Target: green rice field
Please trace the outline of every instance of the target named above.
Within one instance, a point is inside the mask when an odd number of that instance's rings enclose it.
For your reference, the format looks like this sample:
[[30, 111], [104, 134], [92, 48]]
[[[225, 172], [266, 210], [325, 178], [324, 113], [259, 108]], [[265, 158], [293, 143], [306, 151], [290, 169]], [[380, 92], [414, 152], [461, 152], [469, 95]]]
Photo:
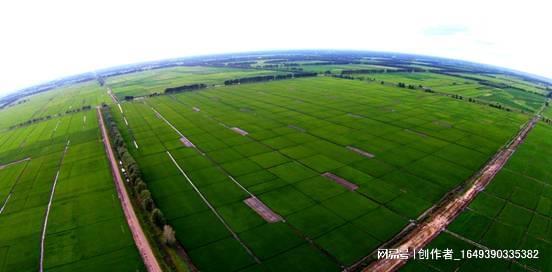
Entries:
[[[321, 262], [325, 270], [333, 271], [352, 264], [390, 238], [450, 190], [471, 176], [517, 129], [527, 118], [522, 115], [457, 101], [449, 98], [372, 83], [328, 78], [313, 78], [217, 88], [123, 104], [123, 111], [129, 125], [127, 129], [122, 129], [127, 139], [136, 141], [138, 148], [133, 150], [156, 201], [175, 228], [179, 241], [185, 246], [199, 268], [207, 271], [257, 269], [280, 270], [283, 260], [290, 269], [319, 271]], [[216, 218], [171, 162], [166, 150], [170, 152], [189, 177], [261, 262], [257, 264]], [[243, 203], [248, 190], [285, 219], [285, 223], [267, 223]], [[329, 171], [361, 187], [352, 192], [320, 175]], [[197, 146], [198, 150], [184, 147], [178, 135], [153, 109]], [[352, 146], [373, 154], [375, 158], [367, 158], [349, 150], [346, 146]], [[119, 126], [126, 127], [119, 110], [112, 110], [119, 118]], [[233, 131], [232, 126], [249, 132], [245, 137]], [[244, 189], [234, 183], [229, 176], [235, 179]]]
[[513, 262], [505, 260], [483, 261], [470, 260], [448, 261], [423, 261], [413, 263], [406, 268], [417, 271], [453, 271], [472, 271], [483, 267], [495, 271], [521, 270], [525, 268], [540, 271], [550, 271], [552, 267], [552, 261], [548, 258], [552, 253], [552, 172], [548, 166], [552, 161], [552, 144], [549, 140], [552, 136], [552, 127], [540, 124], [535, 129], [487, 189], [479, 195], [464, 213], [450, 225], [448, 229], [453, 235], [446, 233], [441, 234], [429, 247], [443, 248], [455, 245], [456, 251], [480, 248], [471, 242], [493, 249], [539, 249], [540, 259], [518, 259]]
[[[443, 197], [469, 180], [536, 114], [551, 118], [550, 107], [544, 107], [551, 85], [504, 73], [446, 73], [448, 67], [424, 60], [378, 56], [367, 57], [341, 56], [260, 55], [207, 60], [200, 65], [174, 66], [119, 75], [100, 78], [19, 98], [0, 110], [0, 271], [37, 271], [42, 263], [45, 271], [147, 271], [122, 210], [100, 133], [96, 107], [104, 104], [134, 160], [154, 202], [175, 232], [176, 245], [162, 242], [147, 222], [149, 214], [139, 204], [135, 207], [156, 254], [164, 270], [181, 272], [190, 271], [191, 263], [200, 271], [347, 271], [419, 219]], [[509, 259], [411, 260], [400, 271], [552, 271], [552, 182], [552, 125], [540, 121], [503, 169], [475, 199], [427, 248], [451, 249], [456, 253], [476, 249], [539, 249], [540, 259]], [[289, 74], [292, 66], [317, 75], [224, 86], [226, 80], [259, 76]], [[277, 219], [270, 223], [244, 200], [257, 199]], [[164, 89], [203, 83], [207, 88], [164, 95]], [[343, 70], [375, 69], [378, 73], [348, 74], [349, 78], [338, 78]], [[403, 72], [409, 68], [422, 68], [423, 72]], [[111, 99], [107, 89], [111, 89], [120, 102]], [[399, 88], [398, 83], [412, 84], [412, 88]], [[123, 144], [111, 138], [114, 147]]]

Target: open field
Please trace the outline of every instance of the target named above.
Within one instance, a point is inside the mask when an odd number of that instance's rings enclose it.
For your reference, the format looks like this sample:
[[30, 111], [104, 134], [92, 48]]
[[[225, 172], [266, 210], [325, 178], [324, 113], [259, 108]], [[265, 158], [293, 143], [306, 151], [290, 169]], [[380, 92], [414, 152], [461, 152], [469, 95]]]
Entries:
[[[95, 106], [105, 102], [134, 159], [154, 201], [176, 233], [176, 239], [185, 251], [159, 251], [161, 234], [147, 233], [157, 254], [179, 254], [157, 260], [162, 267], [186, 272], [185, 262], [189, 260], [202, 271], [343, 271], [395, 237], [404, 227], [417, 221], [446, 194], [471, 178], [498, 150], [506, 144], [544, 103], [551, 85], [537, 79], [525, 81], [519, 76], [478, 68], [471, 72], [468, 63], [455, 69], [450, 64], [382, 54], [368, 57], [317, 53], [311, 56], [269, 54], [221, 57], [177, 63], [159, 61], [149, 65], [97, 71], [98, 80], [58, 88], [30, 96], [14, 96], [11, 105], [0, 110], [0, 271], [38, 270], [41, 263], [46, 271], [146, 271], [127, 222], [136, 223], [123, 213], [101, 138]], [[494, 180], [445, 231], [430, 243], [429, 247], [464, 249], [487, 248], [540, 249], [541, 260], [495, 261], [462, 260], [449, 262], [420, 260], [408, 262], [403, 271], [552, 270], [550, 261], [552, 228], [551, 126], [542, 122], [537, 126]], [[266, 75], [287, 74], [297, 71], [318, 72], [316, 76], [223, 86], [225, 80]], [[166, 88], [205, 83], [209, 88], [194, 90], [184, 88], [175, 94], [163, 94]], [[377, 70], [363, 74], [345, 73], [346, 78], [337, 78], [343, 70]], [[137, 217], [148, 221], [150, 214], [137, 209]], [[107, 92], [110, 87], [119, 99], [111, 99]], [[549, 119], [552, 115], [549, 107], [542, 114]], [[418, 72], [398, 72], [403, 69], [416, 68]], [[495, 108], [497, 103], [514, 111]], [[430, 88], [438, 93], [427, 92], [419, 86]], [[454, 76], [451, 71], [467, 71]], [[472, 97], [483, 103], [470, 103]], [[148, 96], [135, 99], [126, 96]]]
[[[0, 170], [1, 179], [2, 197], [6, 196], [7, 187], [12, 187], [12, 193], [0, 216], [0, 271], [35, 271], [39, 269], [41, 248], [41, 235], [45, 221], [45, 214], [51, 196], [52, 201], [46, 228], [44, 244], [44, 269], [48, 271], [94, 271], [110, 269], [132, 271], [144, 269], [122, 215], [99, 137], [97, 123], [94, 110], [51, 119], [35, 124], [1, 133], [0, 161], [5, 162], [12, 161], [27, 157], [31, 159]], [[55, 191], [52, 194], [53, 183], [58, 175]], [[66, 146], [67, 150], [61, 165], [61, 160]]]
[[485, 191], [481, 193], [469, 207], [448, 229], [453, 234], [443, 233], [428, 248], [443, 248], [450, 244], [459, 246], [457, 253], [461, 249], [474, 249], [484, 247], [495, 249], [538, 249], [540, 259], [518, 259], [515, 264], [505, 260], [489, 262], [468, 260], [456, 261], [425, 261], [421, 264], [406, 265], [408, 269], [419, 271], [426, 271], [430, 268], [452, 270], [458, 268], [462, 271], [471, 271], [476, 267], [480, 268], [484, 265], [495, 270], [523, 270], [523, 266], [540, 271], [550, 271], [552, 267], [552, 262], [549, 257], [552, 253], [552, 172], [548, 166], [551, 162], [552, 155], [550, 137], [552, 137], [552, 127], [540, 124], [534, 130], [501, 172], [495, 178]]
[[264, 75], [280, 74], [279, 72], [264, 70], [227, 68], [194, 66], [184, 66], [180, 67], [175, 67], [152, 70], [124, 75], [108, 78], [107, 83], [112, 88], [115, 95], [122, 99], [125, 96], [137, 96], [146, 95], [154, 93], [163, 93], [166, 88], [199, 83], [210, 84], [221, 84], [226, 80], [245, 77]]
[[20, 104], [15, 103], [14, 105], [0, 110], [0, 130], [26, 121], [32, 119], [50, 116], [54, 118], [56, 114], [64, 114], [66, 111], [79, 109], [85, 106], [94, 106], [109, 101], [107, 94], [95, 81], [91, 81], [83, 83], [77, 84], [59, 88], [49, 91], [26, 97], [24, 102]]
[[[354, 77], [374, 78], [377, 81], [383, 81], [396, 84], [400, 82], [417, 86], [421, 85], [443, 93], [457, 94], [465, 97], [478, 99], [492, 103], [499, 103], [510, 108], [533, 112], [539, 109], [545, 101], [545, 96], [513, 88], [498, 88], [479, 84], [477, 81], [453, 76], [426, 72], [416, 72], [414, 73], [392, 73], [370, 74], [353, 74]], [[505, 84], [512, 84], [504, 79], [492, 78], [495, 83], [503, 82]], [[465, 74], [471, 77], [477, 78], [481, 76], [470, 74]]]
[[[123, 103], [128, 128], [117, 110], [113, 110], [128, 141], [135, 139], [139, 148], [131, 149], [138, 161], [155, 200], [176, 230], [177, 236], [200, 269], [208, 271], [225, 267], [229, 270], [263, 268], [278, 270], [284, 259], [289, 269], [319, 271], [321, 262], [328, 271], [350, 265], [390, 238], [448, 191], [468, 178], [504, 143], [514, 134], [528, 117], [425, 93], [372, 83], [328, 78], [312, 78], [217, 88], [171, 96], [156, 97], [142, 102]], [[256, 262], [207, 207], [166, 155], [167, 150], [172, 153], [183, 170], [242, 241], [261, 262]], [[267, 223], [244, 203], [248, 190], [287, 221], [278, 223]], [[323, 176], [328, 171], [360, 187], [354, 192]], [[176, 130], [198, 148], [184, 147]], [[371, 159], [348, 148], [349, 145], [374, 155]], [[235, 127], [248, 133], [244, 136], [233, 131]], [[287, 242], [275, 244], [274, 239]], [[232, 178], [246, 190], [235, 184]]]
[[531, 83], [512, 76], [500, 75], [491, 75], [473, 74], [459, 73], [458, 75], [466, 76], [483, 80], [488, 81], [493, 83], [504, 84], [513, 87], [525, 90], [525, 91], [530, 92], [541, 94], [547, 94], [546, 88], [540, 84]]

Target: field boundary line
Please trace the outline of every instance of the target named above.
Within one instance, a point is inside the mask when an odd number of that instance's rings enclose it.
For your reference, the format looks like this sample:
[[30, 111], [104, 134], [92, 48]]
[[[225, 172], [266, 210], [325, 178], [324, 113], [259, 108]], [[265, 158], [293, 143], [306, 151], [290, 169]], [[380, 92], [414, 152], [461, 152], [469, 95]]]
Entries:
[[203, 201], [215, 215], [228, 231], [230, 232], [234, 239], [236, 239], [247, 252], [255, 261], [257, 263], [262, 263], [259, 259], [252, 251], [239, 237], [230, 227], [222, 217], [216, 210], [212, 205], [195, 185], [187, 175], [176, 161], [170, 152], [167, 150], [166, 152], [174, 164], [189, 183], [200, 197]]
[[[343, 263], [340, 261], [328, 251], [321, 246], [316, 243], [316, 241], [311, 238], [304, 233], [299, 229], [294, 226], [287, 221], [284, 216], [281, 216], [283, 222], [293, 231], [301, 238], [313, 246], [323, 254], [341, 267], [344, 267]], [[294, 160], [294, 159], [272, 147], [253, 138], [252, 139], [250, 135], [246, 135], [243, 137], [247, 137], [260, 144], [274, 151], [278, 152], [287, 158]], [[224, 127], [229, 128], [224, 123], [220, 122], [220, 120], [213, 117], [207, 113], [203, 111], [203, 116], [208, 119], [219, 124]], [[186, 105], [183, 101], [172, 95], [168, 96], [177, 103], [182, 105]], [[224, 173], [228, 172], [221, 167], [216, 162], [212, 162], [216, 165], [221, 168]], [[302, 165], [310, 169], [315, 170], [299, 162]], [[168, 105], [166, 105], [174, 111], [175, 109]], [[180, 113], [176, 112], [182, 117], [183, 117]], [[247, 192], [249, 191], [245, 190]]]
[[[397, 236], [390, 240], [396, 239], [396, 242], [391, 244], [391, 248], [408, 253], [409, 258], [405, 260], [399, 259], [378, 259], [369, 263], [367, 267], [364, 267], [363, 271], [395, 271], [405, 264], [412, 256], [415, 250], [423, 248], [443, 231], [475, 198], [493, 179], [495, 175], [499, 172], [540, 119], [540, 116], [537, 114], [525, 124], [511, 140], [493, 156], [491, 160], [474, 176], [458, 188], [453, 189], [452, 194], [423, 213], [428, 215], [418, 224], [405, 233], [401, 231], [402, 237]], [[364, 266], [373, 256], [373, 252], [348, 268], [347, 270], [357, 270]]]
[[[14, 190], [26, 169], [27, 169], [28, 163], [24, 165], [24, 167], [19, 174], [15, 183], [13, 184], [12, 185], [9, 192], [8, 191], [8, 195], [4, 201], [1, 208], [0, 209], [0, 214], [2, 214], [12, 194], [13, 194], [13, 190]], [[24, 160], [24, 161], [28, 161], [32, 158], [29, 157], [25, 159]], [[3, 169], [1, 166], [0, 169]]]
[[0, 170], [1, 170], [12, 165], [20, 163], [26, 161], [31, 160], [31, 157], [26, 157], [26, 158], [19, 160], [11, 162], [1, 165], [0, 166]]
[[66, 144], [65, 149], [62, 155], [59, 165], [52, 187], [50, 194], [49, 200], [46, 211], [43, 225], [41, 237], [40, 254], [40, 264], [39, 271], [42, 272], [44, 268], [44, 251], [46, 234], [49, 215], [50, 214], [51, 206], [55, 193], [56, 186], [58, 181], [61, 167], [62, 167], [63, 161], [67, 152], [68, 148], [70, 144], [70, 140], [68, 140]]
[[161, 272], [162, 270], [160, 265], [154, 254], [150, 244], [142, 228], [132, 205], [127, 191], [122, 179], [114, 153], [111, 144], [100, 107], [97, 107], [97, 113], [99, 120], [99, 125], [101, 130], [104, 147], [110, 163], [110, 166], [117, 193], [128, 225], [133, 237], [133, 239], [138, 250], [148, 271], [153, 272]]

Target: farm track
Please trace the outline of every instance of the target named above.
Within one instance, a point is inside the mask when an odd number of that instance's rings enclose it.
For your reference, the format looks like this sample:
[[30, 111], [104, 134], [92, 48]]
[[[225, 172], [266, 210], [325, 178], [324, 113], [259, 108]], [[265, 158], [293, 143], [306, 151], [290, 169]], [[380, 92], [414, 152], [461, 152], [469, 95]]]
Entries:
[[120, 200], [123, 211], [137, 248], [138, 249], [148, 271], [153, 272], [161, 272], [162, 270], [160, 265], [154, 254], [150, 244], [142, 228], [132, 205], [118, 167], [117, 161], [113, 152], [106, 127], [105, 126], [104, 119], [99, 107], [97, 107], [97, 112], [106, 154], [109, 160], [119, 200]]
[[[427, 218], [408, 231], [395, 243], [390, 248], [396, 249], [400, 252], [408, 252], [409, 259], [415, 250], [421, 249], [432, 241], [436, 237], [473, 201], [480, 191], [484, 190], [494, 177], [502, 168], [513, 154], [539, 120], [540, 116], [536, 115], [519, 131], [515, 138], [511, 141], [492, 158], [478, 173], [478, 174], [467, 182], [468, 187], [461, 191], [453, 197], [444, 199], [443, 202], [431, 208]], [[363, 271], [396, 271], [409, 260], [385, 258], [374, 261], [367, 266]], [[349, 270], [355, 270], [372, 255], [369, 255], [360, 262], [349, 268]]]

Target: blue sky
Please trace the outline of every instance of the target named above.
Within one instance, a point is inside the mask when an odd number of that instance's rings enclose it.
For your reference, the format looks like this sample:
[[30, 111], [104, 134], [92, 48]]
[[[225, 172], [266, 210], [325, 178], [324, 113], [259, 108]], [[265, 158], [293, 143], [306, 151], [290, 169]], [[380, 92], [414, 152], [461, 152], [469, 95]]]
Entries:
[[213, 0], [191, 1], [108, 1], [104, 0], [86, 1], [52, 0], [47, 1], [20, 0], [0, 2], [0, 31], [2, 38], [0, 45], [0, 94], [59, 77], [117, 65], [166, 58], [202, 54], [281, 49], [352, 49], [412, 53], [461, 59], [511, 68], [552, 78], [552, 61], [549, 12], [552, 8], [550, 1], [538, 1], [528, 0], [520, 2], [491, 0], [483, 1], [438, 1], [434, 0], [408, 1], [391, 0], [385, 1], [299, 1], [295, 0], [265, 1], [217, 1]]

